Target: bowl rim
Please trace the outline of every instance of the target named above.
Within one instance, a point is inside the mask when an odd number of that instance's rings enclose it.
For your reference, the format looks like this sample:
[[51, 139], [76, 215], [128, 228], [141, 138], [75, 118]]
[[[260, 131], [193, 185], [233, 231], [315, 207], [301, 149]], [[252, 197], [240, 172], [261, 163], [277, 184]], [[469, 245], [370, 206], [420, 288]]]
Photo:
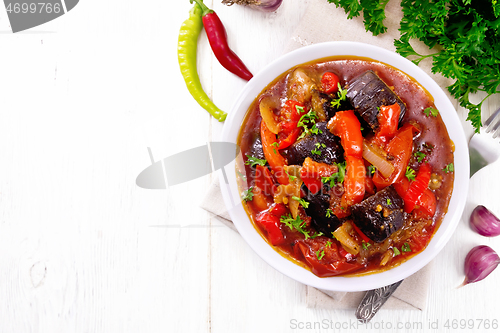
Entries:
[[428, 264], [442, 250], [453, 234], [462, 216], [467, 196], [469, 183], [469, 158], [465, 133], [456, 111], [448, 97], [435, 81], [426, 73], [412, 62], [396, 53], [374, 45], [357, 42], [333, 41], [305, 46], [285, 54], [271, 62], [255, 75], [244, 87], [231, 107], [221, 133], [221, 141], [235, 143], [243, 120], [250, 105], [269, 83], [288, 70], [298, 65], [332, 56], [360, 57], [369, 58], [392, 66], [412, 77], [432, 95], [450, 136], [455, 145], [454, 159], [455, 175], [452, 194], [447, 213], [432, 238], [426, 249], [403, 263], [386, 271], [354, 277], [333, 277], [321, 278], [281, 255], [266, 242], [254, 227], [242, 205], [236, 180], [235, 160], [219, 170], [219, 181], [223, 199], [229, 214], [237, 230], [250, 247], [265, 261], [280, 272], [297, 281], [316, 288], [333, 291], [363, 291], [382, 287], [402, 280], [413, 274]]

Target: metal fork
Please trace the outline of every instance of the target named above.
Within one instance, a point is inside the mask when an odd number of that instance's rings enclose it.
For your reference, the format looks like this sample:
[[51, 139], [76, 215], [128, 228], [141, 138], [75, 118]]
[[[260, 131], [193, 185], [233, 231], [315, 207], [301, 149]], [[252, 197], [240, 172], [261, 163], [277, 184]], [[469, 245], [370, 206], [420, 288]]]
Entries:
[[[500, 141], [497, 139], [500, 135], [500, 107], [485, 122], [479, 133], [473, 135], [469, 143], [470, 171], [470, 177], [483, 167], [496, 161], [500, 156]], [[391, 296], [403, 281], [403, 280], [391, 285], [376, 289], [367, 291], [364, 297], [360, 303], [355, 313], [356, 317], [360, 322], [365, 323], [369, 322], [382, 306]]]
[[500, 156], [499, 140], [497, 139], [500, 135], [500, 108], [492, 114], [485, 122], [479, 133], [474, 134], [469, 143], [470, 171], [470, 178], [479, 170], [485, 166], [496, 161]]

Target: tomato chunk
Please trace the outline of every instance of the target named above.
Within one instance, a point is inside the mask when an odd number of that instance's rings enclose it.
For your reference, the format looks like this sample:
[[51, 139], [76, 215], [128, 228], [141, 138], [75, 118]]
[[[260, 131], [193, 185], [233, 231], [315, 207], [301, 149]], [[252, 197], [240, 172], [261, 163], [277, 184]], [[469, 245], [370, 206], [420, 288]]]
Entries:
[[335, 93], [338, 91], [339, 77], [335, 74], [331, 72], [326, 72], [322, 75], [321, 82], [321, 87], [323, 91], [324, 92], [328, 94]]
[[[301, 254], [304, 258], [307, 264], [311, 269], [314, 274], [320, 277], [329, 277], [347, 273], [355, 271], [363, 267], [363, 265], [358, 263], [355, 261], [351, 263], [346, 261], [345, 257], [342, 257], [338, 260], [319, 259], [317, 254], [312, 251], [309, 246], [301, 242], [298, 242], [293, 246], [297, 248], [295, 251]], [[336, 246], [333, 242], [331, 246]]]
[[302, 113], [300, 108], [304, 108], [304, 104], [296, 101], [294, 100], [287, 100], [281, 109], [280, 113], [280, 117], [281, 121], [291, 121], [298, 122], [302, 116], [305, 112], [305, 109]]

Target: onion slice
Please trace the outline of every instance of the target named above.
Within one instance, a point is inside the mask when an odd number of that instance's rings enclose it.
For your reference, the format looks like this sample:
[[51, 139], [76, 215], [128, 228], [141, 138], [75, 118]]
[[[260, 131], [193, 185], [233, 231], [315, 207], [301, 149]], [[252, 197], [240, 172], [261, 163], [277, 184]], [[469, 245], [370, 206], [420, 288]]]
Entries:
[[261, 116], [265, 123], [267, 127], [272, 133], [277, 134], [278, 134], [280, 129], [278, 124], [274, 117], [274, 113], [272, 109], [273, 104], [269, 98], [265, 98], [261, 100], [259, 107]]
[[357, 255], [359, 252], [359, 245], [350, 235], [346, 229], [346, 223], [348, 222], [346, 222], [343, 224], [334, 231], [333, 234], [337, 240], [341, 243], [345, 250], [354, 255]]
[[473, 211], [471, 215], [469, 220], [471, 228], [478, 233], [483, 236], [489, 237], [496, 236], [500, 235], [500, 220], [490, 211], [486, 207], [482, 205], [478, 205]]
[[376, 167], [379, 172], [387, 179], [394, 171], [394, 166], [378, 153], [374, 147], [369, 144], [364, 140], [363, 143], [363, 158]]
[[498, 265], [500, 262], [500, 258], [494, 250], [488, 246], [484, 245], [480, 245], [473, 248], [467, 255], [465, 259], [464, 270], [466, 276], [461, 286], [480, 281], [487, 277]]

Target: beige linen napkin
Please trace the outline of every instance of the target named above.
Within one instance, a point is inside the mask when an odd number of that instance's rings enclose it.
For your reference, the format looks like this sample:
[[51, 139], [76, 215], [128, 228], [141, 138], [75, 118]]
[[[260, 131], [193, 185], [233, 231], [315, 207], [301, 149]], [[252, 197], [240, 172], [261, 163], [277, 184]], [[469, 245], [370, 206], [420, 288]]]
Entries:
[[[329, 41], [357, 41], [376, 45], [395, 52], [394, 39], [399, 37], [399, 26], [402, 16], [400, 0], [392, 0], [387, 4], [386, 11], [387, 18], [383, 23], [389, 28], [386, 33], [375, 37], [370, 33], [366, 33], [361, 16], [348, 21], [345, 11], [339, 8], [325, 0], [313, 0], [305, 12], [301, 21], [285, 51], [287, 52], [311, 44]], [[431, 263], [405, 280], [383, 307], [387, 309], [416, 309], [423, 310], [426, 305], [428, 286], [432, 269]], [[350, 293], [325, 291], [306, 286], [306, 303], [308, 307], [315, 308], [338, 309], [353, 309], [357, 307], [365, 292], [354, 292]], [[218, 179], [211, 186], [201, 205], [201, 207], [215, 215], [225, 224], [236, 231], [222, 199]], [[430, 70], [431, 62], [424, 59], [419, 66], [425, 71], [447, 92], [446, 87], [452, 83], [439, 75], [432, 74]], [[427, 47], [420, 43], [416, 42], [411, 45], [421, 54], [430, 53]], [[452, 104], [457, 105], [451, 97]]]

